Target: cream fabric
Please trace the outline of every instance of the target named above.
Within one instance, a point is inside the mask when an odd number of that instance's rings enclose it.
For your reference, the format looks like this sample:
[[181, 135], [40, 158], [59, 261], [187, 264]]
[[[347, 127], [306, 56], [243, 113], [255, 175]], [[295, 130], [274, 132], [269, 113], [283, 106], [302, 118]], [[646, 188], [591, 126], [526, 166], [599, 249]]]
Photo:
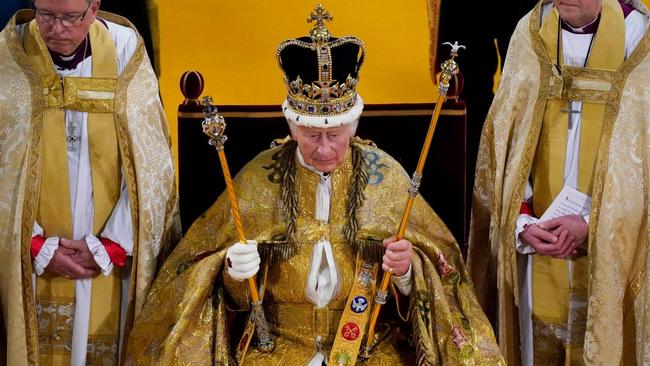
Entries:
[[[650, 358], [650, 348], [647, 336], [650, 332], [650, 318], [647, 258], [649, 242], [648, 189], [650, 182], [647, 172], [650, 166], [650, 124], [646, 90], [650, 84], [650, 39], [646, 32], [635, 49], [615, 74], [610, 95], [611, 107], [607, 110], [603, 132], [608, 138], [602, 140], [596, 165], [589, 237], [590, 273], [587, 328], [585, 337], [584, 356], [586, 364], [646, 364]], [[515, 248], [513, 233], [527, 182], [543, 115], [543, 102], [552, 91], [548, 84], [553, 78], [553, 61], [549, 61], [537, 33], [540, 23], [540, 5], [521, 20], [512, 36], [499, 87], [484, 127], [476, 170], [468, 260], [468, 266], [484, 308], [497, 326], [501, 348], [509, 364], [521, 363], [517, 328], [521, 280], [517, 272], [520, 258]], [[647, 16], [648, 9], [638, 1], [632, 1], [632, 6]]]
[[[32, 11], [17, 13], [0, 35], [0, 75], [4, 75], [0, 95], [0, 217], [6, 218], [0, 222], [0, 265], [3, 269], [0, 286], [7, 343], [7, 364], [22, 365], [35, 358], [37, 350], [37, 327], [31, 283], [32, 279], [29, 245], [35, 217], [36, 197], [40, 182], [39, 156], [40, 146], [44, 141], [39, 134], [42, 103], [38, 82], [27, 61], [16, 26], [30, 20]], [[132, 210], [131, 221], [137, 234], [134, 238], [134, 263], [131, 284], [135, 284], [128, 305], [131, 310], [127, 320], [138, 314], [156, 269], [158, 253], [179, 237], [179, 231], [175, 182], [168, 130], [158, 93], [157, 81], [148, 61], [142, 41], [139, 37], [133, 55], [119, 78], [116, 96], [116, 116], [123, 163]], [[100, 11], [100, 17], [134, 29], [125, 19]], [[128, 320], [125, 329], [128, 334], [131, 326]]]

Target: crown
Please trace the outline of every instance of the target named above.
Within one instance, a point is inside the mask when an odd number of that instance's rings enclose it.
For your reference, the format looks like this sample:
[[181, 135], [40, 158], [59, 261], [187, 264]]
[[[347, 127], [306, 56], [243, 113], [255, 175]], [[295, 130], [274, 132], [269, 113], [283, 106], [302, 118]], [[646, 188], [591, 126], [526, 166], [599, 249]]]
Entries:
[[[363, 42], [352, 36], [336, 38], [332, 37], [324, 22], [333, 20], [332, 15], [319, 4], [306, 21], [315, 23], [308, 36], [286, 40], [278, 46], [276, 56], [284, 75], [284, 79], [287, 89], [287, 98], [282, 109], [288, 117], [287, 109], [291, 109], [296, 115], [295, 120], [304, 115], [303, 121], [313, 117], [330, 117], [341, 116], [357, 108], [360, 115], [363, 104], [357, 93], [359, 70], [365, 58], [365, 50]], [[321, 127], [330, 127], [334, 118], [313, 120], [305, 124]], [[338, 124], [346, 123], [340, 118]]]

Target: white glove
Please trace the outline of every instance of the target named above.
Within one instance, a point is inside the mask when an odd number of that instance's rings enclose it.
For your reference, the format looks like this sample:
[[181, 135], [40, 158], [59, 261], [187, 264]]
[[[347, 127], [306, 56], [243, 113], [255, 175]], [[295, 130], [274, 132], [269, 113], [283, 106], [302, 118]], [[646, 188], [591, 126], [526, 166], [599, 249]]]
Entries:
[[248, 240], [248, 245], [240, 242], [234, 244], [227, 250], [226, 261], [228, 272], [231, 278], [240, 281], [247, 279], [256, 275], [259, 270], [259, 266], [261, 262], [259, 253], [257, 249], [257, 242], [254, 240]]

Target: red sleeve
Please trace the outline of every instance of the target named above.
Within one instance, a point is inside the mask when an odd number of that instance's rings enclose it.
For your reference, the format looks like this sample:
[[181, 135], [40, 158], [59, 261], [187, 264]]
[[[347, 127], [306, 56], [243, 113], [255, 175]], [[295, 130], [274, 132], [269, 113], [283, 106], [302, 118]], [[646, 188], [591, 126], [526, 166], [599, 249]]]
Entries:
[[38, 235], [31, 238], [30, 251], [31, 257], [32, 259], [36, 258], [40, 251], [46, 240], [42, 235]]
[[523, 201], [525, 202], [522, 202], [519, 214], [526, 214], [532, 216], [534, 216], [533, 211], [531, 205], [527, 202]]
[[101, 238], [100, 240], [108, 254], [113, 264], [119, 267], [123, 267], [125, 265], [126, 257], [126, 253], [124, 249], [116, 243], [106, 238]]

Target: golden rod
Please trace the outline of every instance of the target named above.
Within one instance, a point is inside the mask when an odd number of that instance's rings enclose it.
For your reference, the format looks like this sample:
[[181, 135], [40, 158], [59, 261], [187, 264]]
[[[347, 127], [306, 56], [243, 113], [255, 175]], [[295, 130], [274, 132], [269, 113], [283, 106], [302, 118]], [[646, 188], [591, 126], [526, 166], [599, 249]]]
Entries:
[[[205, 118], [202, 124], [203, 132], [210, 137], [209, 144], [215, 147], [217, 151], [224, 177], [227, 192], [238, 237], [239, 242], [247, 243], [244, 232], [239, 209], [229, 168], [224, 149], [224, 144], [228, 137], [224, 134], [226, 126], [224, 118], [218, 114], [217, 109], [212, 103], [213, 101], [211, 97], [205, 96], [203, 100]], [[271, 352], [274, 348], [274, 342], [271, 336], [268, 325], [266, 320], [256, 282], [254, 276], [247, 279], [251, 295], [252, 310], [255, 318], [260, 350], [264, 352]]]
[[[403, 238], [412, 206], [417, 195], [424, 167], [438, 119], [443, 105], [446, 99], [450, 81], [459, 71], [458, 66], [454, 60], [457, 55], [458, 50], [465, 47], [455, 42], [453, 45], [446, 41], [444, 44], [451, 46], [451, 58], [441, 64], [442, 70], [439, 83], [439, 95], [429, 126], [417, 165], [416, 170], [413, 174], [409, 191], [409, 196], [400, 224], [396, 237], [399, 241]], [[372, 356], [371, 352], [376, 342], [374, 331], [381, 307], [385, 300], [392, 273], [391, 271], [386, 271], [383, 275], [380, 288], [377, 293], [371, 314], [368, 332], [365, 345], [360, 354], [362, 358], [368, 358]]]

